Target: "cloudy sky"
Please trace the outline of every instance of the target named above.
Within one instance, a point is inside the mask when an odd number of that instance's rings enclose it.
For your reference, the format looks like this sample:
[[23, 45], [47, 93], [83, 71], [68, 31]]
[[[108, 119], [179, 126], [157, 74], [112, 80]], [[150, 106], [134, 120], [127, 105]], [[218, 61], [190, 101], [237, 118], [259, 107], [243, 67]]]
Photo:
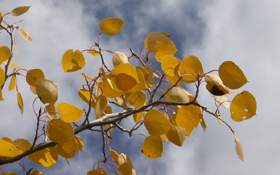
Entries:
[[[187, 137], [183, 146], [179, 147], [165, 143], [163, 157], [155, 160], [150, 160], [143, 156], [140, 151], [144, 139], [140, 136], [130, 137], [116, 133], [112, 148], [130, 156], [138, 174], [176, 174], [180, 175], [187, 174], [278, 174], [280, 170], [280, 141], [278, 137], [280, 120], [278, 111], [279, 83], [280, 27], [280, 1], [276, 0], [267, 1], [259, 0], [252, 1], [248, 0], [225, 1], [221, 0], [202, 1], [178, 0], [168, 1], [144, 0], [140, 1], [132, 0], [125, 0], [99, 1], [95, 0], [79, 1], [72, 0], [60, 1], [30, 1], [1, 0], [0, 10], [3, 14], [19, 6], [31, 5], [30, 11], [19, 17], [7, 17], [6, 21], [11, 23], [25, 19], [19, 26], [27, 31], [33, 38], [34, 42], [28, 42], [22, 39], [19, 34], [15, 35], [19, 57], [13, 60], [26, 69], [40, 68], [45, 72], [45, 77], [57, 83], [59, 88], [59, 102], [64, 101], [85, 109], [85, 104], [79, 99], [77, 92], [84, 80], [76, 73], [64, 74], [61, 65], [61, 57], [67, 49], [85, 49], [96, 42], [99, 32], [99, 22], [106, 17], [119, 17], [125, 20], [124, 28], [120, 34], [114, 37], [102, 36], [101, 43], [104, 48], [114, 51], [121, 51], [129, 55], [129, 46], [138, 54], [142, 46], [145, 38], [149, 33], [164, 31], [171, 34], [171, 39], [179, 50], [175, 55], [181, 59], [190, 55], [196, 55], [201, 60], [205, 71], [217, 69], [223, 61], [232, 60], [243, 70], [249, 82], [236, 93], [246, 90], [250, 91], [256, 98], [258, 105], [257, 115], [251, 119], [240, 123], [231, 120], [229, 111], [223, 109], [222, 118], [230, 124], [242, 142], [245, 162], [240, 161], [235, 152], [235, 145], [233, 135], [226, 126], [220, 126], [216, 119], [206, 114], [207, 131], [203, 132], [200, 126], [194, 130], [191, 137]], [[32, 111], [32, 105], [35, 95], [31, 94], [23, 78], [19, 78], [19, 90], [23, 96], [25, 111], [22, 117], [16, 103], [16, 92], [3, 91], [5, 100], [0, 103], [0, 138], [9, 136], [12, 140], [19, 138], [33, 139], [36, 119]], [[40, 168], [45, 174], [86, 174], [95, 162], [102, 158], [100, 136], [94, 133], [88, 132], [82, 135], [86, 146], [84, 151], [70, 161], [71, 167], [60, 157], [58, 163], [51, 168]], [[98, 59], [86, 55], [87, 66], [81, 72], [95, 72], [98, 68]], [[198, 101], [214, 110], [213, 100], [203, 88]], [[4, 171], [21, 172], [20, 165], [16, 164], [1, 166]], [[9, 39], [1, 30], [0, 45], [9, 45]], [[39, 168], [26, 160], [27, 169], [34, 167]], [[106, 55], [107, 60], [111, 60], [111, 55]], [[41, 103], [37, 102], [34, 106], [39, 107]], [[117, 135], [122, 137], [117, 141]]]

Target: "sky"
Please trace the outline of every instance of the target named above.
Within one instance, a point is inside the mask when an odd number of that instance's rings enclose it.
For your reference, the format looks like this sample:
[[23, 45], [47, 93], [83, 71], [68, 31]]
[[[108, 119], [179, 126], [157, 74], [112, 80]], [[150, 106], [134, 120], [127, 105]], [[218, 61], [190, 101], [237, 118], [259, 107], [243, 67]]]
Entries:
[[[133, 0], [91, 1], [77, 1], [73, 0], [59, 1], [30, 1], [2, 0], [0, 7], [2, 14], [10, 11], [16, 7], [31, 5], [30, 11], [19, 17], [7, 17], [6, 22], [12, 23], [21, 20], [26, 20], [18, 25], [30, 34], [34, 41], [28, 42], [22, 39], [19, 34], [15, 35], [19, 58], [13, 60], [26, 69], [40, 68], [45, 72], [45, 77], [57, 83], [59, 88], [59, 97], [58, 102], [68, 102], [81, 108], [87, 106], [78, 98], [77, 91], [84, 82], [80, 75], [73, 73], [63, 73], [60, 60], [67, 49], [82, 50], [95, 43], [100, 32], [98, 23], [103, 19], [109, 17], [118, 17], [124, 19], [125, 23], [123, 29], [119, 35], [111, 37], [103, 35], [101, 39], [102, 47], [114, 51], [120, 51], [128, 55], [130, 47], [138, 54], [143, 45], [146, 36], [150, 33], [164, 31], [171, 34], [171, 39], [175, 44], [178, 50], [175, 56], [182, 59], [190, 55], [196, 55], [202, 63], [205, 72], [218, 68], [222, 62], [230, 60], [236, 63], [243, 71], [249, 82], [239, 90], [235, 90], [235, 94], [248, 89], [255, 97], [258, 105], [257, 116], [242, 122], [233, 121], [228, 110], [222, 110], [222, 118], [233, 128], [240, 139], [243, 147], [245, 162], [240, 161], [235, 152], [234, 136], [226, 126], [220, 126], [217, 120], [212, 116], [204, 115], [207, 126], [205, 133], [200, 126], [194, 129], [191, 137], [187, 137], [183, 146], [179, 147], [169, 143], [164, 145], [163, 157], [155, 160], [146, 159], [140, 152], [144, 138], [139, 136], [131, 137], [116, 131], [116, 139], [112, 141], [113, 149], [129, 155], [138, 174], [152, 175], [157, 174], [225, 174], [230, 175], [241, 174], [278, 174], [280, 170], [280, 140], [277, 135], [280, 131], [278, 124], [280, 120], [278, 110], [279, 80], [280, 32], [280, 13], [279, 9], [280, 1], [246, 0], [227, 1], [221, 0], [201, 1], [179, 0], [167, 1], [146, 0], [140, 1]], [[16, 102], [16, 91], [11, 92], [4, 90], [4, 101], [0, 102], [0, 138], [8, 136], [12, 139], [23, 138], [33, 140], [36, 120], [32, 108], [32, 104], [36, 96], [31, 93], [23, 78], [18, 78], [19, 90], [22, 93], [25, 107], [24, 115], [21, 115]], [[85, 174], [92, 169], [93, 164], [102, 158], [101, 151], [102, 147], [100, 135], [92, 132], [86, 132], [81, 135], [84, 139], [85, 149], [74, 158], [70, 160], [70, 167], [61, 156], [57, 164], [50, 168], [41, 168], [26, 160], [27, 169], [34, 167], [48, 174]], [[86, 55], [86, 65], [81, 72], [97, 72], [100, 61], [90, 55]], [[202, 85], [198, 101], [214, 110], [214, 101]], [[5, 171], [22, 172], [20, 166], [16, 163], [0, 167]], [[5, 36], [5, 32], [1, 31], [0, 38], [0, 45], [9, 45], [9, 38]], [[108, 64], [112, 64], [110, 54], [105, 54]], [[125, 126], [131, 126], [132, 120], [125, 122]], [[40, 103], [36, 101], [35, 106], [40, 107]], [[192, 91], [191, 86], [186, 87]]]

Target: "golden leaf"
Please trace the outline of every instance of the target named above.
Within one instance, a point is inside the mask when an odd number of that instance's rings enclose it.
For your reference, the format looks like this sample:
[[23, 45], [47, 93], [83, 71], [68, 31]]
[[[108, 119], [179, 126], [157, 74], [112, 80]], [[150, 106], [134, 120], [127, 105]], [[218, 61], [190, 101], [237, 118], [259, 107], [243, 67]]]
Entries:
[[36, 86], [36, 81], [41, 78], [45, 78], [43, 71], [40, 69], [32, 69], [28, 71], [26, 75], [26, 79], [27, 83], [31, 86]]
[[120, 52], [115, 52], [113, 56], [113, 64], [115, 67], [121, 64], [129, 63], [128, 59], [124, 53]]
[[32, 143], [29, 141], [25, 139], [17, 139], [12, 142], [12, 143], [23, 152], [27, 151], [32, 147]]
[[47, 105], [45, 108], [48, 115], [51, 119], [56, 119], [57, 117], [56, 118], [56, 113], [55, 106], [53, 105]]
[[10, 12], [13, 16], [19, 16], [27, 12], [31, 6], [20, 6], [22, 7], [18, 7], [14, 9]]
[[110, 148], [110, 154], [113, 160], [116, 162], [118, 161], [119, 154], [114, 150]]
[[42, 173], [42, 172], [37, 170], [33, 170], [30, 175], [44, 175], [44, 173]]
[[172, 125], [170, 129], [166, 134], [166, 135], [170, 142], [171, 142], [178, 146], [182, 146], [184, 142], [186, 133], [186, 128], [181, 127], [176, 124], [172, 124]]
[[111, 81], [113, 88], [117, 91], [127, 91], [131, 89], [138, 83], [139, 83], [138, 75], [136, 70], [131, 64], [127, 63], [125, 64], [121, 64], [115, 67], [111, 72], [110, 76], [108, 77]]
[[[78, 94], [82, 100], [86, 102], [88, 105], [90, 101], [90, 91], [85, 89], [80, 89], [78, 92]], [[95, 94], [92, 93], [92, 98], [93, 102], [92, 100], [91, 105], [94, 109], [95, 107], [95, 106], [97, 98], [95, 95]]]
[[85, 62], [85, 58], [82, 52], [78, 50], [77, 49], [74, 53], [73, 50], [74, 49], [68, 49], [64, 54], [62, 58], [62, 65], [64, 72], [73, 72], [83, 68], [84, 67], [86, 63]]
[[85, 175], [108, 175], [107, 171], [106, 171], [103, 169], [99, 167], [97, 169], [87, 172], [87, 174]]
[[78, 136], [74, 136], [74, 138], [77, 144], [78, 148], [78, 150], [83, 151], [84, 146], [83, 139]]
[[18, 28], [18, 30], [21, 36], [27, 41], [33, 41], [32, 37], [23, 29], [22, 28]]
[[158, 158], [162, 156], [163, 148], [163, 142], [161, 137], [159, 136], [149, 136], [144, 140], [141, 151], [147, 158], [154, 159]]
[[15, 89], [16, 85], [16, 76], [14, 75], [12, 75], [10, 83], [9, 88], [10, 91], [14, 89]]
[[42, 78], [36, 81], [36, 92], [38, 96], [43, 104], [48, 103], [51, 105], [52, 105], [56, 102], [58, 97], [58, 93], [57, 84], [56, 85], [53, 81]]
[[163, 71], [168, 75], [172, 77], [176, 75], [176, 68], [178, 64], [179, 66], [178, 58], [175, 57], [171, 55], [166, 55], [162, 58], [161, 63], [162, 63], [161, 66]]
[[123, 92], [117, 91], [114, 89], [110, 79], [108, 77], [110, 76], [105, 76], [107, 77], [102, 78], [102, 82], [101, 86], [104, 94], [105, 95], [110, 98], [115, 98], [121, 96]]
[[203, 72], [203, 68], [201, 63], [199, 59], [195, 56], [192, 55], [187, 57], [182, 60], [179, 66], [179, 69], [180, 75], [184, 75], [182, 74], [185, 73], [182, 80], [187, 83], [191, 83], [197, 81], [197, 79], [198, 73], [201, 77], [204, 73]]
[[154, 55], [156, 59], [158, 62], [162, 62], [163, 57], [166, 55], [174, 55], [178, 50], [177, 51], [176, 47], [172, 41], [168, 40], [165, 42], [159, 47], [157, 49], [156, 53]]
[[4, 84], [6, 75], [5, 74], [5, 73], [2, 67], [0, 67], [0, 86], [2, 86]]
[[71, 124], [69, 123], [67, 123], [62, 120], [56, 119], [52, 119], [49, 123], [47, 129], [47, 135], [51, 141], [55, 142], [56, 143], [65, 143], [71, 140], [74, 136], [74, 130]]
[[12, 55], [12, 51], [6, 46], [0, 46], [0, 64], [4, 63], [3, 62], [8, 60]]
[[255, 114], [256, 116], [257, 105], [255, 97], [249, 92], [247, 91], [243, 91], [243, 92], [238, 94], [234, 97], [232, 101], [230, 110], [231, 112], [231, 117], [234, 121], [239, 122], [252, 118]]
[[58, 156], [57, 148], [53, 147], [50, 147], [33, 153], [27, 156], [33, 162], [39, 165], [46, 167], [51, 167], [57, 162]]
[[159, 111], [154, 109], [152, 109], [145, 115], [144, 120], [144, 124], [146, 128], [151, 135], [155, 135], [155, 136], [164, 134], [165, 133], [171, 128], [171, 125], [167, 118]]
[[139, 108], [145, 104], [146, 100], [146, 94], [144, 92], [140, 91], [136, 92], [129, 92], [125, 93], [125, 97], [127, 101], [128, 102], [132, 105], [136, 107], [137, 108]]
[[194, 128], [197, 127], [200, 122], [200, 117], [202, 114], [201, 109], [197, 106], [191, 105], [187, 105], [189, 106], [182, 106], [182, 107], [178, 109], [176, 117], [176, 123], [180, 126], [184, 128], [186, 128], [186, 135], [189, 136], [190, 136]]
[[126, 155], [122, 153], [123, 154], [120, 154], [118, 158], [119, 172], [120, 175], [136, 175], [136, 172], [132, 163], [128, 155]]
[[235, 147], [237, 155], [239, 156], [240, 160], [244, 161], [243, 153], [243, 149], [240, 141], [237, 135], [235, 133], [234, 135], [234, 139], [236, 143]]
[[237, 89], [241, 87], [248, 82], [248, 81], [243, 72], [234, 62], [230, 61], [226, 61], [221, 64], [219, 68], [219, 75], [224, 85], [232, 89]]
[[17, 97], [18, 105], [21, 111], [21, 114], [23, 114], [24, 107], [23, 104], [22, 96], [21, 96], [20, 92], [17, 92]]
[[104, 95], [100, 95], [97, 99], [97, 100], [95, 108], [95, 115], [96, 119], [97, 119], [103, 116], [107, 106], [108, 102], [108, 100], [106, 96]]
[[221, 80], [217, 75], [213, 74], [209, 74], [205, 76], [205, 80], [207, 84], [206, 87], [208, 91], [212, 94], [217, 96], [221, 96], [227, 94], [231, 94], [232, 92], [232, 90], [225, 86]]
[[60, 102], [57, 107], [57, 111], [58, 113], [61, 117], [64, 122], [68, 123], [73, 122], [77, 122], [83, 115], [85, 111], [80, 109], [77, 107], [64, 102]]
[[123, 26], [124, 22], [124, 20], [119, 18], [113, 17], [109, 17], [111, 18], [107, 18], [101, 21], [99, 25], [101, 31], [106, 34], [112, 36], [117, 35], [121, 30]]
[[170, 102], [178, 102], [187, 103], [191, 100], [189, 100], [189, 96], [188, 92], [181, 87], [179, 86], [177, 86], [173, 87], [170, 91], [169, 89], [174, 85], [172, 85], [168, 86], [164, 91], [163, 94], [164, 94], [169, 90], [167, 94], [166, 93], [165, 98]]
[[145, 40], [144, 46], [147, 50], [151, 52], [152, 51], [154, 51], [164, 44], [169, 38], [169, 37], [163, 34], [159, 33], [152, 33], [148, 35]]
[[14, 157], [19, 155], [23, 153], [23, 151], [16, 146], [14, 144], [3, 139], [0, 139], [0, 146], [1, 144], [0, 151], [0, 156], [3, 157]]
[[68, 141], [69, 142], [59, 143], [57, 144], [57, 148], [58, 154], [65, 158], [71, 158], [75, 156], [78, 150], [78, 146], [74, 138], [73, 136], [73, 138]]

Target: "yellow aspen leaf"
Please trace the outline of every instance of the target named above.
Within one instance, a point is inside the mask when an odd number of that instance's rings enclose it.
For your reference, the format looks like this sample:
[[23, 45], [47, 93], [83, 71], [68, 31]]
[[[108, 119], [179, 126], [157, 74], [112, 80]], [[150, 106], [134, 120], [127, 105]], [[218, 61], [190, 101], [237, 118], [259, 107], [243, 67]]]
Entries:
[[175, 73], [176, 69], [176, 68], [179, 63], [177, 58], [171, 55], [166, 55], [162, 58], [161, 63], [162, 70], [168, 75], [171, 76], [175, 76], [176, 72]]
[[169, 140], [169, 141], [178, 146], [182, 146], [184, 142], [186, 134], [186, 128], [181, 127], [176, 124], [172, 124], [171, 128], [170, 129], [166, 134], [166, 136]]
[[200, 124], [204, 131], [206, 131], [207, 125], [206, 127], [206, 123], [203, 116], [201, 114], [200, 117]]
[[115, 67], [121, 64], [129, 63], [128, 59], [124, 53], [122, 52], [115, 52], [113, 56], [113, 63], [114, 67]]
[[46, 167], [51, 167], [57, 162], [58, 156], [57, 148], [53, 147], [50, 147], [33, 153], [27, 156], [33, 162], [39, 165]]
[[57, 84], [52, 81], [47, 79], [41, 78], [36, 81], [36, 92], [38, 96], [43, 104], [48, 103], [51, 105], [52, 105], [56, 102], [58, 97], [58, 93]]
[[16, 76], [14, 75], [12, 75], [10, 83], [9, 88], [10, 91], [14, 89], [15, 89], [16, 85]]
[[[17, 69], [22, 69], [22, 67], [18, 65], [18, 64], [13, 61], [10, 61], [9, 67]], [[8, 61], [9, 60], [7, 60], [3, 62], [6, 66], [8, 62]]]
[[22, 28], [18, 28], [18, 30], [21, 36], [27, 41], [33, 41], [32, 37], [23, 29]]
[[229, 108], [229, 102], [226, 96], [229, 94], [221, 95], [223, 96], [218, 96], [216, 95], [210, 94], [215, 100], [216, 101], [224, 107], [227, 108]]
[[0, 89], [0, 101], [4, 100], [2, 93], [2, 89]]
[[78, 148], [78, 150], [83, 151], [84, 146], [83, 139], [82, 138], [78, 136], [74, 136], [74, 138], [77, 144]]
[[14, 142], [10, 139], [11, 138], [6, 137], [1, 138], [5, 141], [12, 143]]
[[113, 160], [116, 162], [118, 161], [119, 154], [114, 150], [110, 148], [110, 154]]
[[17, 139], [12, 142], [12, 143], [23, 152], [27, 151], [32, 147], [32, 143], [29, 141], [25, 139]]
[[166, 141], [164, 142], [168, 142], [168, 138], [167, 138], [166, 134], [162, 134], [164, 135], [161, 135], [163, 139], [164, 140]]
[[57, 148], [58, 154], [65, 158], [71, 158], [75, 156], [78, 151], [78, 146], [74, 138], [74, 137], [67, 142], [63, 143], [59, 143], [57, 144]]
[[57, 118], [56, 115], [56, 110], [54, 105], [47, 105], [45, 108], [48, 115], [51, 119], [56, 119]]
[[17, 97], [18, 105], [21, 111], [21, 114], [23, 114], [24, 107], [23, 102], [23, 100], [20, 92], [17, 92]]
[[169, 37], [161, 33], [152, 33], [148, 35], [145, 40], [144, 45], [144, 46], [149, 52], [154, 51], [164, 44], [169, 38]]
[[87, 174], [85, 175], [108, 175], [107, 171], [106, 171], [103, 169], [99, 167], [97, 169], [87, 172]]
[[5, 173], [1, 174], [3, 175], [19, 175], [17, 173], [9, 172]]
[[243, 72], [234, 62], [230, 61], [226, 61], [221, 64], [219, 68], [219, 75], [224, 85], [232, 89], [237, 89], [241, 87], [248, 82], [248, 81]]
[[232, 92], [232, 90], [225, 86], [222, 81], [217, 75], [213, 74], [209, 74], [205, 76], [205, 80], [207, 84], [206, 87], [209, 92], [213, 95], [217, 96], [221, 96], [227, 94], [231, 94]]
[[26, 75], [26, 79], [27, 83], [31, 86], [36, 86], [36, 82], [38, 79], [45, 78], [43, 71], [40, 69], [32, 69], [28, 71]]
[[182, 80], [187, 83], [192, 83], [196, 81], [197, 81], [197, 77], [199, 73], [201, 77], [204, 73], [203, 72], [203, 68], [201, 63], [199, 59], [195, 56], [192, 55], [187, 57], [182, 60], [180, 65], [179, 68], [180, 75], [184, 75], [182, 74], [185, 73]]
[[156, 84], [155, 79], [154, 81], [154, 76], [153, 72], [151, 68], [147, 66], [143, 66], [145, 67], [143, 68], [139, 66], [137, 66], [136, 69], [141, 71], [144, 76], [147, 87], [149, 88]]
[[240, 159], [240, 160], [244, 161], [243, 152], [242, 144], [241, 143], [237, 135], [235, 133], [234, 135], [234, 139], [236, 143], [235, 147], [236, 151], [237, 154]]
[[89, 76], [84, 73], [82, 73], [78, 71], [78, 73], [84, 77], [89, 80], [94, 80], [95, 78]]
[[[178, 75], [172, 76], [166, 75], [166, 77], [167, 81], [171, 84], [175, 84], [179, 79], [180, 77]], [[178, 85], [182, 83], [183, 82], [182, 78], [178, 83]]]
[[186, 128], [186, 135], [189, 136], [190, 136], [194, 128], [197, 127], [200, 122], [200, 117], [202, 114], [201, 110], [198, 106], [192, 105], [186, 105], [188, 106], [183, 106], [180, 108], [178, 110], [176, 117], [176, 123], [180, 126], [184, 128]]
[[145, 114], [144, 112], [140, 112], [138, 113], [134, 113], [133, 116], [135, 123], [138, 123], [139, 122], [144, 118]]
[[136, 70], [131, 64], [127, 63], [125, 64], [121, 64], [117, 66], [111, 71], [110, 78], [112, 84], [115, 90], [120, 91], [127, 91], [131, 89], [138, 83], [139, 83], [137, 71]]
[[0, 139], [0, 146], [1, 144], [0, 151], [0, 156], [3, 157], [14, 157], [19, 155], [23, 153], [23, 151], [21, 150], [16, 146], [12, 143], [4, 140], [5, 139]]
[[100, 55], [100, 54], [97, 50], [93, 49], [90, 49], [90, 51], [88, 53], [95, 57]]
[[42, 172], [37, 170], [33, 170], [30, 175], [44, 175], [44, 173], [42, 173]]
[[4, 63], [3, 62], [8, 60], [12, 55], [12, 51], [6, 46], [0, 46], [0, 64]]
[[106, 96], [104, 95], [100, 95], [97, 99], [97, 100], [95, 108], [95, 115], [96, 119], [97, 119], [103, 116], [107, 106], [108, 102], [108, 100]]
[[171, 89], [170, 88], [174, 85], [172, 85], [168, 86], [164, 91], [163, 94], [165, 94], [168, 90], [168, 92], [165, 96], [166, 99], [170, 102], [177, 102], [188, 103], [190, 101], [189, 98], [188, 92], [181, 87], [180, 86], [176, 86]]
[[2, 67], [0, 67], [0, 86], [2, 86], [3, 85], [5, 81], [5, 76], [6, 78], [5, 73]]
[[161, 137], [159, 136], [149, 136], [144, 140], [141, 151], [145, 157], [152, 159], [156, 159], [162, 156], [163, 148], [163, 142]]
[[165, 42], [159, 47], [157, 49], [156, 53], [154, 55], [156, 59], [158, 62], [162, 62], [163, 57], [166, 55], [174, 55], [178, 50], [177, 51], [176, 47], [172, 41], [168, 40]]
[[1, 23], [3, 19], [2, 20], [3, 17], [1, 11], [0, 14], [0, 25]]
[[130, 158], [129, 157], [129, 156], [122, 153], [123, 154], [120, 154], [118, 158], [119, 172], [117, 172], [121, 175], [136, 175], [136, 172]]
[[257, 105], [255, 97], [249, 92], [245, 90], [245, 91], [242, 92], [236, 95], [233, 99], [231, 103], [231, 107], [230, 109], [231, 113], [231, 117], [234, 121], [239, 122], [252, 118], [255, 114], [256, 116]]
[[30, 86], [30, 90], [33, 94], [37, 94], [36, 87], [37, 86]]
[[113, 17], [109, 17], [111, 18], [107, 18], [101, 21], [99, 25], [101, 31], [106, 34], [112, 36], [117, 35], [122, 29], [124, 22], [124, 20], [119, 18]]
[[[90, 91], [85, 89], [80, 89], [78, 92], [78, 94], [82, 100], [86, 102], [88, 105], [90, 101]], [[94, 109], [95, 107], [95, 106], [97, 98], [95, 95], [95, 94], [92, 93], [92, 98], [93, 102], [92, 100], [91, 105]]]
[[13, 16], [19, 16], [27, 12], [31, 6], [20, 6], [22, 7], [18, 7], [14, 9], [10, 12]]
[[81, 109], [80, 109], [77, 107], [64, 102], [60, 102], [57, 107], [57, 111], [58, 113], [61, 117], [64, 122], [68, 123], [73, 122], [77, 122], [83, 115], [85, 111]]
[[144, 123], [146, 128], [150, 134], [151, 135], [158, 136], [156, 135], [161, 135], [167, 132], [171, 127], [171, 125], [167, 118], [159, 111], [154, 109], [152, 109], [145, 115], [144, 119]]
[[146, 100], [146, 94], [144, 92], [140, 91], [136, 92], [129, 92], [125, 93], [125, 97], [127, 101], [128, 102], [132, 105], [136, 107], [137, 108], [139, 108], [145, 104]]
[[114, 89], [110, 79], [108, 78], [109, 76], [104, 77], [106, 78], [102, 78], [102, 82], [101, 86], [104, 94], [105, 95], [110, 98], [115, 98], [121, 96], [123, 92], [117, 91]]
[[64, 73], [67, 72], [73, 72], [83, 68], [84, 67], [86, 63], [85, 62], [85, 58], [83, 54], [80, 50], [75, 50], [77, 51], [73, 52], [73, 49], [68, 49], [64, 54], [62, 58], [62, 67], [64, 71]]
[[134, 87], [127, 91], [128, 92], [137, 92], [142, 90], [147, 89], [149, 88], [146, 83], [145, 78], [142, 72], [140, 71], [142, 70], [137, 69], [136, 70], [138, 77], [139, 83], [137, 83]]
[[52, 119], [49, 123], [47, 129], [47, 135], [50, 140], [56, 143], [65, 143], [71, 140], [74, 136], [74, 130], [71, 124], [69, 123], [67, 123], [62, 120], [56, 119]]

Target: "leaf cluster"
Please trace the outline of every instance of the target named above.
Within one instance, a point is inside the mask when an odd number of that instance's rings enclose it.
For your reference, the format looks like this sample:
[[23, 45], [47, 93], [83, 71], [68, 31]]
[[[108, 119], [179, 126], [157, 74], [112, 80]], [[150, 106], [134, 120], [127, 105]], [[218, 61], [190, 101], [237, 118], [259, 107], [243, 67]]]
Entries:
[[[100, 133], [103, 139], [101, 151], [104, 159], [94, 163], [93, 170], [86, 173], [89, 175], [109, 173], [98, 164], [102, 164], [116, 174], [137, 174], [129, 156], [123, 153], [119, 153], [111, 148], [110, 141], [114, 136], [114, 130], [118, 129], [129, 134], [129, 136], [144, 136], [141, 153], [148, 158], [153, 159], [161, 157], [163, 153], [163, 146], [164, 142], [182, 146], [186, 137], [190, 137], [194, 129], [200, 124], [203, 130], [206, 130], [205, 114], [215, 117], [220, 123], [224, 123], [232, 131], [236, 145], [236, 151], [240, 159], [243, 160], [243, 152], [240, 140], [228, 123], [221, 118], [220, 107], [230, 108], [231, 118], [237, 122], [249, 119], [256, 115], [256, 101], [253, 95], [248, 91], [244, 90], [236, 95], [231, 102], [226, 97], [233, 94], [233, 90], [239, 89], [248, 82], [242, 70], [232, 61], [224, 61], [217, 70], [204, 71], [203, 66], [198, 57], [191, 55], [181, 59], [174, 56], [177, 51], [175, 44], [170, 40], [170, 34], [163, 32], [149, 34], [145, 39], [140, 57], [130, 48], [131, 55], [127, 56], [121, 51], [112, 51], [102, 48], [100, 42], [101, 36], [105, 34], [112, 36], [116, 35], [121, 31], [124, 24], [124, 20], [114, 17], [102, 20], [99, 25], [101, 32], [96, 43], [83, 51], [70, 49], [65, 52], [62, 58], [62, 68], [65, 73], [78, 73], [85, 81], [77, 92], [82, 101], [89, 107], [85, 110], [65, 102], [56, 103], [58, 98], [58, 87], [56, 83], [46, 78], [44, 72], [40, 69], [25, 70], [12, 61], [15, 45], [13, 34], [17, 30], [26, 41], [33, 41], [27, 32], [16, 25], [8, 25], [4, 20], [5, 15], [19, 16], [28, 11], [29, 7], [19, 7], [4, 15], [0, 14], [0, 28], [6, 31], [11, 37], [11, 47], [5, 46], [0, 46], [0, 63], [4, 68], [0, 67], [0, 100], [4, 100], [5, 94], [1, 94], [5, 84], [10, 78], [9, 90], [17, 90], [17, 102], [22, 114], [24, 113], [24, 102], [18, 89], [17, 79], [24, 77], [31, 90], [41, 102], [41, 107], [34, 110], [34, 114], [37, 119], [35, 135], [33, 143], [25, 139], [17, 139], [13, 141], [7, 137], [0, 139], [0, 165], [18, 161], [27, 156], [31, 161], [42, 166], [51, 167], [57, 162], [59, 156], [63, 157], [70, 164], [69, 160], [77, 155], [79, 151], [83, 151], [84, 144], [82, 138], [76, 135], [81, 132], [88, 130]], [[86, 64], [85, 54], [89, 54], [96, 59], [100, 59], [102, 63], [97, 74], [79, 72]], [[211, 111], [199, 102], [200, 89], [203, 84], [212, 96], [217, 107], [215, 111]], [[136, 124], [128, 130], [122, 126], [122, 121], [132, 116]], [[141, 133], [134, 133], [141, 127], [145, 127], [147, 131], [147, 136]], [[187, 91], [186, 86], [194, 86], [197, 91], [193, 94]], [[104, 51], [112, 54], [111, 58], [103, 58]], [[26, 171], [26, 174], [44, 174], [35, 170], [31, 172]], [[131, 58], [139, 61], [138, 65], [131, 64]], [[158, 69], [151, 69], [153, 64], [158, 64]], [[107, 61], [113, 62], [113, 67], [108, 66]], [[39, 142], [38, 138], [43, 138], [44, 142]], [[163, 82], [170, 84], [166, 87]], [[41, 126], [43, 132], [38, 131]], [[13, 68], [12, 72], [7, 70]]]

